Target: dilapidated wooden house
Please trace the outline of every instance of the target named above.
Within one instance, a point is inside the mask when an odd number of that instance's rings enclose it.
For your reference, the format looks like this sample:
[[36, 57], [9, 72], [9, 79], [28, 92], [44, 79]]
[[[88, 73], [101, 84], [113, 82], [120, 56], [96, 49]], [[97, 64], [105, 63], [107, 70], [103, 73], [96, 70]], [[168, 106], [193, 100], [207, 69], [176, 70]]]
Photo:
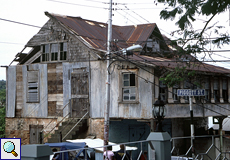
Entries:
[[[104, 125], [104, 112], [106, 105], [106, 77], [107, 73], [106, 58], [107, 24], [75, 17], [52, 14], [45, 12], [45, 15], [50, 18], [37, 34], [32, 37], [24, 47], [32, 49], [27, 53], [23, 51], [17, 54], [14, 60], [19, 63], [14, 66], [12, 65], [7, 67], [7, 96], [6, 119], [6, 137], [15, 137], [22, 138], [22, 144], [39, 143], [41, 138], [44, 142], [51, 141], [60, 141], [59, 133], [62, 132], [62, 140], [78, 138], [83, 138], [91, 135], [99, 138], [103, 138]], [[175, 56], [176, 50], [169, 44], [169, 40], [161, 34], [156, 24], [151, 24], [142, 24], [134, 26], [119, 26], [113, 25], [112, 30], [112, 35], [111, 50], [113, 54], [110, 65], [108, 69], [111, 76], [110, 121], [110, 126], [109, 140], [118, 143], [130, 141], [134, 141], [146, 139], [151, 130], [152, 111], [153, 103], [157, 100], [159, 95], [165, 102], [167, 110], [164, 128], [170, 133], [172, 137], [188, 135], [189, 131], [189, 122], [186, 129], [184, 129], [184, 124], [190, 117], [188, 97], [178, 97], [176, 93], [177, 89], [190, 88], [189, 82], [183, 82], [170, 88], [163, 84], [159, 79], [163, 74], [167, 74], [170, 70], [178, 66]], [[196, 71], [200, 76], [200, 81], [206, 93], [204, 101], [198, 98], [193, 98], [194, 110], [194, 118], [197, 119], [197, 126], [204, 127], [200, 122], [205, 120], [207, 116], [218, 116], [218, 113], [226, 115], [230, 113], [230, 80], [229, 76], [230, 70], [223, 68], [201, 63], [203, 65], [193, 65], [193, 67], [188, 69]], [[141, 52], [130, 55], [125, 55], [119, 54], [121, 50], [135, 44], [140, 44], [143, 48]], [[77, 126], [72, 130], [70, 129], [75, 125]], [[184, 64], [185, 60], [181, 59]], [[71, 132], [66, 136], [69, 131]]]

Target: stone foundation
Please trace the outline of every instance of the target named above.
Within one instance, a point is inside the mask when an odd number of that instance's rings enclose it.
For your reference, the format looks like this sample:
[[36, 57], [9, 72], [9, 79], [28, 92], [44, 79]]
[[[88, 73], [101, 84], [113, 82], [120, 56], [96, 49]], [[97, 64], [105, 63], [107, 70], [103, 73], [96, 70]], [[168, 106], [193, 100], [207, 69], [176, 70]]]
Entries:
[[[30, 125], [42, 125], [44, 129], [43, 134], [44, 135], [45, 135], [54, 128], [57, 124], [57, 119], [45, 118], [10, 118], [6, 117], [5, 120], [5, 137], [8, 138], [21, 138], [21, 145], [30, 144]], [[46, 139], [44, 139], [44, 142], [46, 142]]]
[[91, 135], [95, 136], [97, 138], [104, 139], [104, 119], [91, 119], [90, 121], [90, 125], [88, 134]]
[[[47, 138], [49, 138], [50, 137], [53, 132], [54, 134], [55, 129], [57, 129], [57, 119], [47, 118], [6, 118], [5, 121], [6, 121], [5, 130], [5, 137], [8, 138], [21, 138], [21, 141], [22, 145], [29, 144], [30, 144], [30, 125], [42, 125], [44, 129], [43, 132], [43, 137], [46, 137], [43, 139], [43, 143], [47, 142]], [[90, 135], [92, 135], [96, 137], [97, 138], [104, 139], [104, 119], [89, 119], [89, 125], [88, 130], [81, 134], [79, 138], [85, 138]], [[53, 129], [53, 130], [48, 136], [47, 134]]]

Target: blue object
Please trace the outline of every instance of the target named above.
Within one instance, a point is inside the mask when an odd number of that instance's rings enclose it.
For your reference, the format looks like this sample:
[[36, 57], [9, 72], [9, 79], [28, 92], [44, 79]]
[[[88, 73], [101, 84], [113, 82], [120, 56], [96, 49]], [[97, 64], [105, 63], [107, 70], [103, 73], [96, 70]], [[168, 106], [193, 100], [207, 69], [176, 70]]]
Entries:
[[[75, 160], [83, 151], [84, 156], [85, 155], [84, 148], [86, 145], [86, 143], [84, 142], [73, 143], [71, 142], [72, 143], [68, 142], [62, 142], [60, 143], [45, 143], [45, 145], [47, 145], [53, 148], [58, 148], [61, 150], [59, 151], [69, 150], [76, 149], [80, 149], [78, 154], [76, 155]], [[68, 160], [69, 158], [68, 152], [64, 152], [64, 156], [64, 160]], [[63, 153], [60, 153], [60, 155], [58, 159], [58, 160], [62, 160], [62, 155]]]
[[6, 142], [5, 142], [3, 147], [5, 152], [10, 153], [15, 149], [15, 145], [12, 143], [14, 142], [8, 141]]

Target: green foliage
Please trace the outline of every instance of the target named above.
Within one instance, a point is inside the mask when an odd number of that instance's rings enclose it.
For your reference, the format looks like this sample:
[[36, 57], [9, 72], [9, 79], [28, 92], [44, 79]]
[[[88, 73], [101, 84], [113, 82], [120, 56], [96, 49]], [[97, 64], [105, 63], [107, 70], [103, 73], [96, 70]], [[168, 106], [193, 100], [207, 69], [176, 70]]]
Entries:
[[4, 138], [5, 134], [5, 115], [6, 99], [6, 81], [2, 80], [1, 82], [0, 80], [0, 138]]
[[[207, 49], [207, 45], [212, 43], [220, 47], [225, 44], [229, 44], [230, 40], [228, 33], [221, 33], [224, 26], [220, 26], [215, 23], [210, 26], [210, 22], [212, 21], [214, 17], [222, 13], [227, 11], [228, 7], [230, 4], [230, 0], [157, 0], [161, 3], [167, 4], [169, 8], [166, 8], [160, 12], [160, 18], [167, 20], [175, 20], [175, 24], [180, 28], [176, 31], [172, 32], [173, 35], [177, 33], [179, 35], [183, 37], [178, 39], [177, 38], [176, 43], [181, 46], [181, 49], [178, 49], [176, 55], [178, 62], [182, 59], [187, 62], [182, 64], [183, 63], [178, 63], [178, 67], [176, 68], [167, 75], [161, 78], [168, 86], [172, 86], [190, 77], [194, 76], [193, 72], [186, 70], [186, 68], [193, 69], [190, 67], [198, 67], [192, 64], [191, 61], [197, 60], [192, 58], [184, 59], [188, 56], [192, 55], [197, 58], [199, 53], [206, 53], [200, 58], [204, 60], [207, 55], [211, 58], [211, 52], [206, 52], [210, 50]], [[197, 30], [193, 29], [193, 24], [198, 16], [206, 16], [205, 23], [201, 24]], [[217, 38], [213, 39], [207, 37], [214, 33], [218, 34]]]
[[4, 138], [5, 134], [5, 107], [0, 107], [0, 138]]
[[162, 81], [170, 87], [175, 86], [173, 85], [178, 84], [178, 82], [186, 80], [185, 79], [186, 67], [176, 67], [173, 72], [172, 70], [170, 73], [166, 74], [166, 76], [159, 79]]

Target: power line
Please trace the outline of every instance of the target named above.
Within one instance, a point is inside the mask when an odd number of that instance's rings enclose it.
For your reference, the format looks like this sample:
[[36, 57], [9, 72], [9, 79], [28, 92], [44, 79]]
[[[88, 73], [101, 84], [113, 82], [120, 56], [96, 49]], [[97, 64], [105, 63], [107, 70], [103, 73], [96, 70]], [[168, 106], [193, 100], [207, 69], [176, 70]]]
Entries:
[[20, 22], [9, 20], [1, 18], [0, 19], [1, 20], [6, 21], [19, 24], [29, 26], [31, 27], [42, 28], [42, 27], [28, 24]]
[[[47, 28], [34, 25], [29, 24], [16, 21], [6, 19], [0, 18], [0, 20], [1, 20], [13, 23], [24, 25], [32, 27], [41, 28], [39, 29], [43, 28], [48, 30], [52, 30], [48, 28]], [[189, 40], [195, 40], [199, 38], [192, 38], [190, 39], [185, 39], [169, 40], [162, 40], [158, 39], [163, 42], [170, 41], [174, 41]], [[106, 41], [101, 39], [100, 39], [87, 36], [80, 35], [76, 35], [79, 36], [86, 37], [92, 39], [100, 40], [102, 41]], [[129, 41], [129, 43], [136, 42], [140, 43], [147, 42], [149, 41]], [[205, 39], [211, 39], [209, 40], [213, 39], [222, 38], [220, 37], [215, 37], [211, 38], [202, 38]], [[117, 41], [124, 42], [128, 42], [125, 40], [119, 40]], [[160, 35], [161, 34], [155, 31], [157, 33]], [[229, 38], [230, 38], [230, 36], [226, 37]], [[220, 52], [218, 51], [213, 51], [216, 52]], [[230, 50], [226, 50], [227, 52]], [[204, 52], [208, 52], [210, 51], [206, 51]], [[221, 51], [222, 53], [222, 50]]]
[[20, 43], [7, 42], [0, 42], [0, 43], [7, 44], [20, 45], [25, 45]]
[[93, 6], [86, 5], [73, 3], [65, 2], [54, 0], [46, 0], [49, 1], [59, 3], [67, 4], [72, 5], [74, 5], [86, 7], [96, 8], [103, 9], [107, 9], [108, 11], [108, 8], [101, 7]]
[[[130, 61], [129, 60], [129, 59], [124, 57], [117, 54], [115, 54], [122, 58], [131, 63], [144, 70], [153, 75], [155, 74], [153, 73], [150, 71], [149, 71], [142, 67], [138, 65], [137, 64]], [[201, 107], [206, 108], [206, 109], [218, 114], [223, 115], [221, 116], [226, 116], [216, 111], [203, 106], [204, 105], [200, 105]], [[149, 80], [144, 78], [141, 76], [137, 75], [138, 77], [144, 79], [144, 80], [153, 84], [159, 87], [161, 87], [159, 85], [155, 84], [155, 80], [154, 83], [150, 81]], [[229, 109], [223, 107], [218, 105], [215, 103], [214, 102], [215, 105], [223, 109], [230, 111]], [[174, 93], [170, 91], [169, 91], [167, 92]], [[130, 73], [132, 71], [130, 71], [127, 69]], [[193, 84], [191, 82], [188, 83]], [[207, 102], [207, 99], [203, 99], [206, 100]], [[134, 74], [136, 75], [135, 72]], [[194, 83], [193, 85], [195, 85]], [[197, 105], [199, 105], [198, 103]]]
[[149, 23], [150, 23], [150, 22], [135, 12], [131, 10], [130, 10], [126, 5], [125, 8], [131, 11], [144, 20]]

